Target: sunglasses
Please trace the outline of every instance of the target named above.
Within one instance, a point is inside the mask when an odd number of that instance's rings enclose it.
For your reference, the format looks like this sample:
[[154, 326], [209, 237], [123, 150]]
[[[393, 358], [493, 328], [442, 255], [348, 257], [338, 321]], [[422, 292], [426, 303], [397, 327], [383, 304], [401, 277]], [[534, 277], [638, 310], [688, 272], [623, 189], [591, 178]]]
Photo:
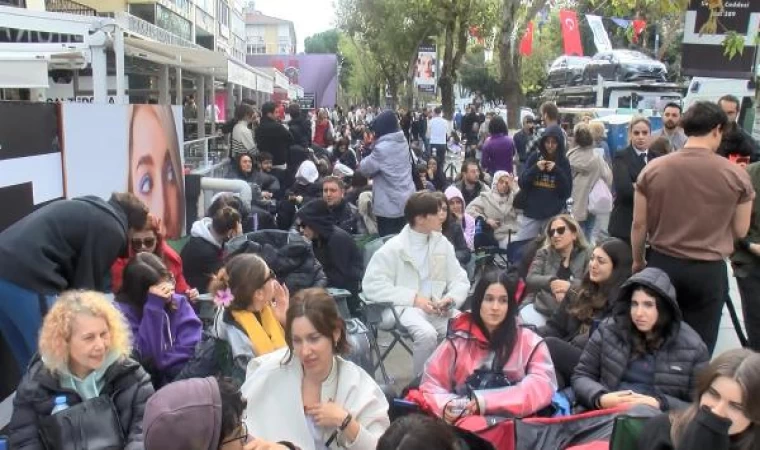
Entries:
[[269, 275], [266, 279], [265, 279], [263, 284], [265, 285], [269, 282], [273, 280], [275, 280], [276, 282], [277, 277], [275, 272], [270, 268]]
[[221, 442], [222, 447], [223, 446], [229, 443], [240, 441], [244, 445], [249, 442], [249, 436], [247, 426], [243, 421], [240, 427], [241, 433], [237, 436]]
[[156, 243], [156, 238], [152, 237], [142, 239], [136, 238], [131, 239], [131, 245], [134, 250], [145, 249], [152, 248]]
[[567, 228], [566, 226], [559, 226], [559, 227], [551, 229], [549, 229], [548, 234], [550, 238], [555, 236], [555, 234], [559, 236], [563, 235], [566, 232]]

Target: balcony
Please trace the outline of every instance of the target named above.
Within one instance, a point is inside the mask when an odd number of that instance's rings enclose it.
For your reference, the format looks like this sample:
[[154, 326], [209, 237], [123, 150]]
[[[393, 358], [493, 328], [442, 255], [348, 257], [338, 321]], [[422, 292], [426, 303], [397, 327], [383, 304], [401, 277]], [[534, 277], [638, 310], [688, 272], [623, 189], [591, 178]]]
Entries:
[[97, 16], [97, 10], [71, 0], [45, 0], [45, 7], [47, 11], [87, 16]]

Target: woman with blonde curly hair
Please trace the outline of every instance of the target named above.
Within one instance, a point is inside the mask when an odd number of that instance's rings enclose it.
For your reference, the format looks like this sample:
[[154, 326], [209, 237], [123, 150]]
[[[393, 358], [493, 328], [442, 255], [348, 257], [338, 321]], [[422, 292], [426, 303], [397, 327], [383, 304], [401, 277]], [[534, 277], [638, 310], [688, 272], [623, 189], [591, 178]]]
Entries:
[[144, 406], [154, 391], [149, 376], [138, 363], [129, 357], [131, 352], [129, 328], [119, 312], [102, 294], [90, 291], [69, 291], [63, 293], [46, 316], [39, 336], [39, 355], [34, 358], [17, 391], [10, 426], [10, 448], [27, 449], [58, 449], [63, 444], [79, 443], [77, 448], [88, 448], [96, 442], [103, 448], [143, 449], [142, 424]]

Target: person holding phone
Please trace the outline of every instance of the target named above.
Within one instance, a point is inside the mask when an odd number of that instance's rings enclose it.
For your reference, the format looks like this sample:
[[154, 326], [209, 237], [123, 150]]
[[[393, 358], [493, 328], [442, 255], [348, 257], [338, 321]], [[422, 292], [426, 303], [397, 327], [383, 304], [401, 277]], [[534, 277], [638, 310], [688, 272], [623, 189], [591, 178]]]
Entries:
[[532, 331], [519, 325], [517, 321], [517, 309], [513, 294], [509, 293], [505, 275], [497, 271], [489, 271], [480, 279], [472, 295], [472, 312], [466, 312], [451, 321], [447, 336], [428, 361], [422, 376], [420, 390], [436, 415], [453, 424], [464, 416], [473, 415], [524, 417], [533, 415], [550, 404], [553, 394], [557, 387], [554, 369], [548, 348], [541, 338]]

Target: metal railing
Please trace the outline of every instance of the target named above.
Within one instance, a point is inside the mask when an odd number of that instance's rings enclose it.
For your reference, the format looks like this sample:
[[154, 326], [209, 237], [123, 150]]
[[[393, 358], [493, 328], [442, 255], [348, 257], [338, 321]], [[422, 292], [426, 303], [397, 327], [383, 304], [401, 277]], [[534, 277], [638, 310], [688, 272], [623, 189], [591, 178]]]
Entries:
[[229, 147], [228, 140], [223, 136], [213, 136], [204, 138], [185, 141], [183, 145], [185, 168], [190, 170], [190, 173], [216, 177], [223, 175], [229, 162]]
[[45, 5], [46, 11], [64, 13], [87, 16], [97, 16], [97, 12], [95, 9], [71, 0], [46, 0]]

